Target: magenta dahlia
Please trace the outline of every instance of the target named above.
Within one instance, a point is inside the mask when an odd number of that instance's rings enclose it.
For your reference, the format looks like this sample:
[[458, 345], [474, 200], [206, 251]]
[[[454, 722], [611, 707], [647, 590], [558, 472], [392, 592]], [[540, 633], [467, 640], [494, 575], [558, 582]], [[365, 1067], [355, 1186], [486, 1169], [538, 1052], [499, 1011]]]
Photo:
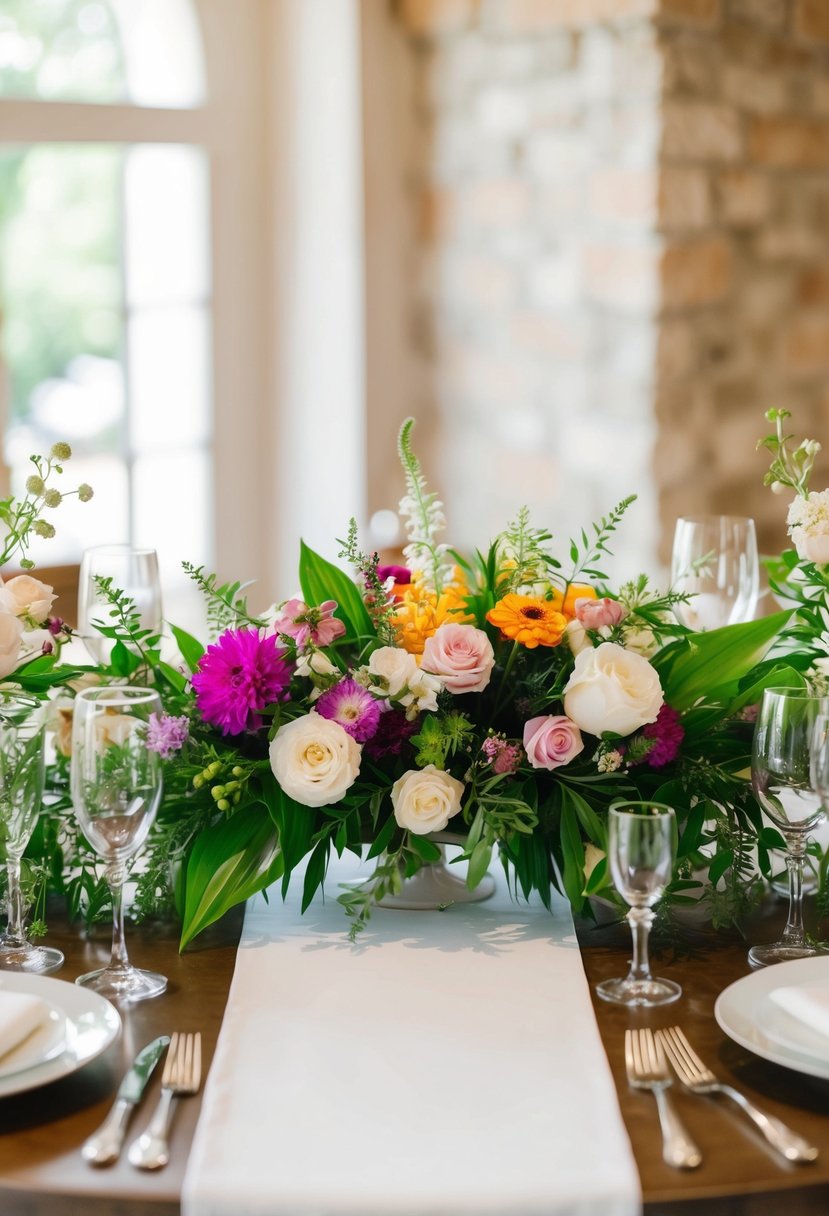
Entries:
[[343, 680], [323, 693], [316, 702], [314, 707], [321, 716], [335, 721], [360, 744], [374, 736], [378, 728], [381, 715], [381, 703], [363, 686], [350, 678]]
[[644, 737], [654, 741], [646, 757], [647, 764], [653, 768], [661, 768], [675, 759], [679, 753], [685, 733], [678, 712], [666, 704], [663, 704], [655, 721], [644, 727], [642, 733]]
[[260, 711], [270, 704], [287, 698], [286, 690], [291, 678], [291, 665], [284, 659], [285, 651], [274, 635], [262, 636], [255, 627], [226, 631], [202, 656], [192, 680], [197, 705], [203, 718], [226, 735], [237, 735], [261, 725]]

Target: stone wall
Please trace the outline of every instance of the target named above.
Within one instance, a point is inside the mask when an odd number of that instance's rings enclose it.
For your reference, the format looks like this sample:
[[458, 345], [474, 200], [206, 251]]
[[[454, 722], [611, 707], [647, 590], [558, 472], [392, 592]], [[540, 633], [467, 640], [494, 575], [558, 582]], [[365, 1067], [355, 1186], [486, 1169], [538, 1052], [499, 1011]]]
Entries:
[[635, 489], [640, 498], [616, 544], [617, 570], [651, 569], [666, 561], [676, 515], [701, 510], [755, 514], [765, 547], [781, 547], [785, 506], [761, 487], [764, 457], [754, 451], [769, 405], [787, 405], [799, 430], [829, 440], [829, 0], [396, 0], [391, 9], [411, 55], [416, 137], [408, 172], [418, 216], [412, 336], [421, 373], [414, 411], [434, 420], [426, 463], [447, 504], [453, 541], [480, 544], [524, 503], [562, 539]]

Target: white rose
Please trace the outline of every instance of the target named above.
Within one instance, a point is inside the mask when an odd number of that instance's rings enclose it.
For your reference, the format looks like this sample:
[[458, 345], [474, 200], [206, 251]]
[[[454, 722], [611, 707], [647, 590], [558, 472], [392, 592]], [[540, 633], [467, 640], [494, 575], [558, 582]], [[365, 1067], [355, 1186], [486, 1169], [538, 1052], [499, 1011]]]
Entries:
[[593, 649], [583, 651], [576, 657], [574, 669], [564, 690], [564, 713], [584, 731], [598, 737], [607, 732], [622, 736], [629, 735], [640, 727], [655, 720], [664, 701], [663, 693], [656, 671], [646, 659], [614, 643], [606, 642]]
[[372, 653], [368, 666], [371, 675], [383, 682], [384, 688], [393, 699], [407, 686], [411, 687], [418, 680], [419, 670], [415, 657], [403, 649], [393, 647], [380, 647]]
[[39, 624], [43, 622], [48, 616], [55, 598], [53, 588], [28, 575], [20, 575], [12, 578], [0, 588], [0, 609]]
[[462, 782], [431, 764], [420, 770], [410, 770], [397, 780], [392, 787], [391, 795], [395, 818], [399, 826], [419, 836], [445, 829], [449, 819], [460, 811], [464, 786]]
[[23, 624], [17, 616], [10, 612], [0, 610], [0, 678], [5, 678], [15, 669], [20, 655], [23, 635]]
[[800, 559], [817, 564], [829, 564], [829, 532], [821, 533], [811, 533], [800, 527], [793, 527], [791, 531], [791, 537]]
[[573, 655], [578, 655], [583, 650], [591, 646], [592, 644], [583, 625], [575, 617], [566, 625], [565, 636], [568, 644]]
[[282, 790], [297, 802], [305, 806], [314, 807], [334, 804], [340, 800], [356, 779], [360, 769], [361, 749], [354, 739], [336, 722], [311, 711], [305, 716], [287, 723], [279, 728], [270, 746], [270, 761], [273, 772]]

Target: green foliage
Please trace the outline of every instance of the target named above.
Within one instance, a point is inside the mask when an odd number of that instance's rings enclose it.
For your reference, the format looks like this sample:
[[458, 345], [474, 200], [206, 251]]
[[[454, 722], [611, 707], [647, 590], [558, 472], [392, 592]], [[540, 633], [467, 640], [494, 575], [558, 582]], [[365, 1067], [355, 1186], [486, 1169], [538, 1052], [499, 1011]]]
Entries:
[[365, 639], [370, 640], [375, 637], [371, 618], [356, 587], [346, 574], [301, 542], [300, 551], [300, 583], [306, 602], [310, 605], [318, 605], [329, 599], [337, 601], [336, 615], [346, 626], [345, 640]]
[[440, 769], [445, 769], [447, 760], [461, 752], [469, 750], [475, 731], [474, 726], [467, 716], [457, 711], [453, 711], [445, 714], [422, 716], [420, 732], [413, 736], [411, 740], [416, 749], [416, 762], [420, 768], [430, 764]]
[[182, 567], [204, 596], [207, 604], [208, 624], [212, 636], [216, 636], [227, 629], [247, 626], [260, 627], [264, 624], [260, 619], [248, 614], [247, 599], [240, 593], [252, 584], [238, 581], [219, 585], [216, 574], [205, 574], [203, 566], [194, 567], [191, 563], [184, 561]]
[[363, 587], [363, 599], [379, 644], [386, 646], [396, 646], [397, 636], [393, 621], [394, 613], [394, 602], [387, 597], [378, 573], [379, 557], [377, 553], [367, 554], [359, 549], [356, 520], [352, 518], [349, 523], [348, 539], [339, 542], [341, 546], [340, 555], [354, 567], [357, 573], [358, 584]]
[[597, 566], [610, 551], [608, 545], [609, 539], [618, 527], [625, 513], [636, 500], [636, 494], [625, 498], [608, 514], [592, 525], [593, 537], [589, 536], [587, 531], [582, 530], [580, 538], [571, 540], [569, 554], [573, 567], [567, 582], [568, 586], [586, 577], [602, 584], [608, 577]]

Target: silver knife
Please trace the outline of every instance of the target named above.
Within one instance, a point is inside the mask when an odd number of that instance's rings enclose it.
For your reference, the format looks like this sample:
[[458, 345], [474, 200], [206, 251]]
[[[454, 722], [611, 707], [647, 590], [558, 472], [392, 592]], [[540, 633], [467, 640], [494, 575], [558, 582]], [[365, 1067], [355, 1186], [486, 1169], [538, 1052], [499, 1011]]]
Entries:
[[140, 1100], [146, 1085], [160, 1057], [170, 1042], [169, 1036], [161, 1036], [152, 1041], [139, 1052], [132, 1066], [124, 1077], [119, 1088], [116, 1101], [100, 1128], [86, 1140], [82, 1148], [82, 1156], [90, 1164], [105, 1165], [116, 1161], [120, 1153], [131, 1114]]

